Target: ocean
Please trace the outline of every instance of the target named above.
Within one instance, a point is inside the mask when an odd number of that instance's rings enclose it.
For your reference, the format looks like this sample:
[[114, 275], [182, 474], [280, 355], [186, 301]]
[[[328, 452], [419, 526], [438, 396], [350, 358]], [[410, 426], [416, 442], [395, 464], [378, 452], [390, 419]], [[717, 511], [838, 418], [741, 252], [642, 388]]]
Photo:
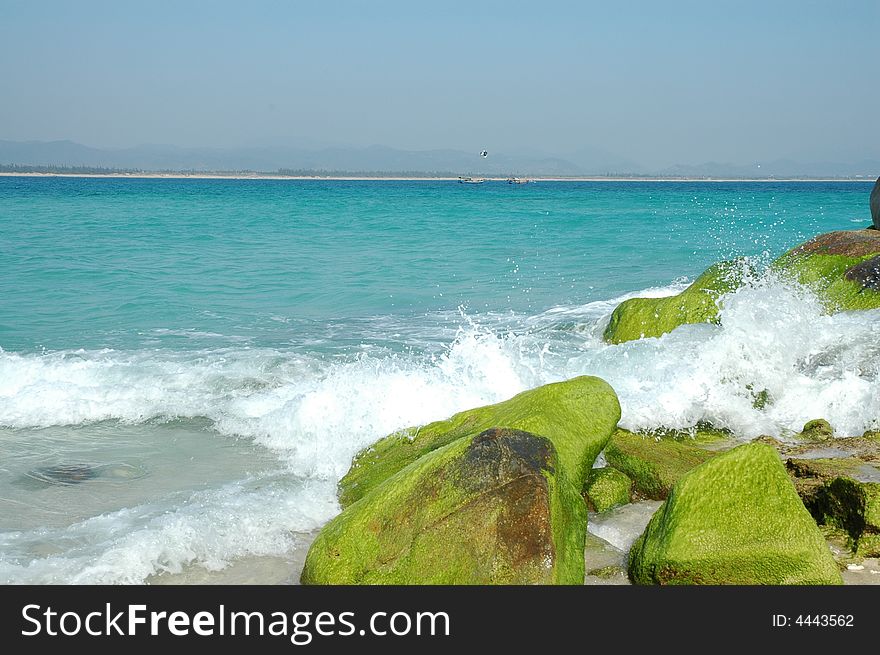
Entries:
[[[610, 346], [600, 338], [611, 311], [625, 297], [675, 294], [715, 261], [744, 256], [761, 268], [787, 249], [821, 232], [868, 226], [870, 182], [550, 182], [468, 185], [444, 181], [384, 181], [124, 179], [0, 177], [0, 583], [296, 582], [308, 540], [336, 513], [335, 486], [358, 450], [396, 429], [440, 419], [464, 409], [503, 400], [525, 389], [585, 373], [604, 377], [619, 393], [625, 428], [685, 427], [707, 420], [747, 440], [766, 433], [783, 439], [812, 418], [826, 417], [843, 437], [878, 427], [880, 405], [880, 311], [826, 315], [809, 291], [763, 273], [723, 300], [722, 325], [686, 325], [663, 337]], [[748, 387], [768, 390], [775, 402], [756, 410]]]

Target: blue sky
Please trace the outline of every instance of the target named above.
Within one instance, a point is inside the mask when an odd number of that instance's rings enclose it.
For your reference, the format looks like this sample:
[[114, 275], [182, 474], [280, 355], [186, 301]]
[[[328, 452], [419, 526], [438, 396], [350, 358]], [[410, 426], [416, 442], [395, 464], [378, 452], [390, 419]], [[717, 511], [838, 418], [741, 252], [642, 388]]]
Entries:
[[27, 2], [0, 0], [0, 139], [71, 139], [101, 148], [153, 143], [191, 146], [377, 144], [410, 149], [448, 148], [561, 153], [598, 147], [650, 166], [713, 160], [746, 163], [777, 158], [849, 161], [880, 156], [875, 124], [880, 95], [876, 74], [880, 1], [821, 2], [535, 2], [207, 2]]

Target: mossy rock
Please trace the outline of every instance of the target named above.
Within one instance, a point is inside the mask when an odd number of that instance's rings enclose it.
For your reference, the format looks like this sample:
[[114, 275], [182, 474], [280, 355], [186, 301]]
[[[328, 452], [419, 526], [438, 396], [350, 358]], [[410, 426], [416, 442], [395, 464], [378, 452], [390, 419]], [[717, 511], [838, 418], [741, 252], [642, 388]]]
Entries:
[[632, 480], [620, 471], [610, 467], [604, 467], [591, 470], [585, 489], [585, 497], [590, 508], [597, 512], [603, 512], [629, 503], [631, 499]]
[[871, 557], [876, 558], [880, 557], [880, 534], [874, 533], [865, 533], [860, 538], [857, 545], [856, 554], [860, 557]]
[[516, 430], [498, 428], [461, 438], [426, 455], [402, 469], [324, 526], [308, 552], [301, 579], [304, 584], [580, 584], [584, 581], [584, 552], [587, 509], [576, 487], [568, 479], [555, 446], [548, 438]]
[[856, 477], [861, 467], [865, 466], [864, 462], [856, 458], [846, 457], [835, 457], [831, 458], [788, 459], [785, 464], [788, 471], [793, 475], [796, 482], [810, 480], [818, 482], [826, 482], [838, 477]]
[[694, 283], [677, 295], [661, 298], [634, 298], [624, 301], [613, 311], [610, 321], [603, 334], [604, 340], [609, 343], [616, 344], [648, 337], [658, 337], [673, 330], [680, 325], [696, 323], [718, 323], [718, 300], [720, 296], [741, 286], [746, 269], [744, 260], [732, 260], [715, 264], [698, 277]]
[[[773, 262], [771, 268], [809, 287], [822, 298], [829, 312], [880, 308], [880, 229], [862, 229], [833, 232], [821, 235], [792, 249]], [[606, 342], [616, 344], [647, 337], [658, 337], [686, 323], [718, 323], [719, 297], [740, 287], [749, 268], [742, 259], [717, 263], [708, 269], [690, 286], [678, 295], [662, 298], [635, 298], [624, 301], [614, 311], [603, 335]], [[772, 399], [759, 389], [754, 400], [763, 405]]]
[[833, 428], [827, 420], [823, 419], [815, 419], [806, 423], [803, 427], [802, 431], [796, 437], [799, 441], [814, 442], [823, 442], [828, 441], [834, 438], [834, 432]]
[[671, 440], [682, 443], [708, 448], [716, 448], [732, 440], [734, 436], [730, 430], [715, 427], [709, 422], [702, 421], [689, 428], [677, 429], [662, 427], [656, 428], [649, 431], [644, 431], [637, 433], [644, 436], [648, 436], [663, 440]]
[[880, 557], [880, 483], [860, 481], [856, 479], [865, 463], [857, 458], [835, 458], [831, 459], [788, 459], [786, 467], [805, 506], [818, 524], [833, 526], [845, 531], [849, 535], [851, 551], [863, 557]]
[[807, 286], [819, 295], [829, 312], [879, 308], [880, 304], [880, 230], [862, 230], [838, 231], [820, 235], [786, 253], [773, 263], [773, 268]]
[[422, 427], [403, 430], [382, 439], [356, 455], [351, 468], [339, 484], [339, 501], [345, 508], [364, 496], [389, 477], [426, 454], [466, 436], [473, 436], [491, 427], [508, 427], [538, 434], [552, 441], [568, 477], [577, 489], [581, 489], [594, 461], [606, 444], [620, 417], [620, 405], [614, 390], [598, 377], [582, 376], [567, 381], [549, 384], [522, 393], [504, 402], [461, 412], [446, 420], [435, 422]]
[[739, 584], [743, 585], [842, 584], [841, 575], [821, 532], [799, 498], [777, 454], [769, 445], [752, 443], [739, 446], [704, 463], [681, 478], [630, 550], [628, 572], [636, 584]]
[[633, 482], [633, 488], [642, 497], [657, 500], [665, 499], [675, 483], [690, 470], [712, 458], [716, 453], [705, 450], [687, 441], [666, 436], [658, 437], [633, 433], [619, 428], [611, 438], [604, 452], [605, 459], [610, 466], [628, 476]]
[[748, 384], [746, 387], [752, 397], [752, 408], [759, 410], [763, 410], [773, 403], [774, 400], [770, 394], [768, 389], [761, 389], [760, 391], [756, 391], [752, 385]]

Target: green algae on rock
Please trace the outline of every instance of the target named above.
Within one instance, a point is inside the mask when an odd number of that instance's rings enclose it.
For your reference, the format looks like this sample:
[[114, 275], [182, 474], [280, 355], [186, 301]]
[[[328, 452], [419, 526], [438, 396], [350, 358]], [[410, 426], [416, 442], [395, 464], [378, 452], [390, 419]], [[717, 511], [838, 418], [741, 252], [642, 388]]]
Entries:
[[714, 264], [701, 275], [686, 289], [677, 295], [660, 298], [632, 298], [621, 303], [613, 312], [609, 323], [602, 336], [606, 342], [616, 344], [648, 337], [658, 337], [684, 324], [697, 323], [718, 323], [718, 300], [720, 296], [741, 286], [747, 267], [745, 260], [731, 260]]
[[633, 488], [641, 496], [655, 500], [664, 500], [673, 486], [682, 476], [695, 467], [714, 457], [716, 453], [705, 450], [685, 440], [681, 440], [671, 436], [658, 437], [633, 433], [619, 428], [612, 436], [604, 452], [605, 458], [609, 465], [628, 476], [633, 482]]
[[583, 584], [586, 508], [578, 490], [568, 479], [557, 450], [548, 438], [517, 430], [496, 427], [471, 437], [465, 436], [426, 455], [401, 470], [328, 523], [319, 534], [308, 553], [301, 579], [306, 584]]
[[849, 537], [851, 550], [861, 557], [880, 557], [880, 483], [860, 481], [856, 479], [867, 465], [862, 460], [854, 458], [835, 458], [831, 459], [788, 459], [786, 467], [804, 504], [818, 524], [832, 526], [845, 531]]
[[669, 440], [713, 449], [730, 442], [735, 437], [730, 430], [723, 428], [718, 428], [706, 421], [701, 421], [688, 428], [679, 429], [660, 427], [637, 433], [646, 436], [650, 436], [656, 439]]
[[863, 464], [880, 468], [880, 434], [872, 431], [866, 431], [862, 436], [838, 437], [831, 441], [820, 440], [816, 441], [801, 438], [797, 439], [802, 433], [794, 435], [796, 441], [786, 442], [768, 435], [763, 435], [753, 440], [770, 445], [775, 448], [780, 455], [788, 457], [811, 458], [814, 462], [818, 456], [815, 452], [831, 448], [830, 452], [841, 453], [835, 456], [834, 461], [839, 463], [849, 460], [853, 461], [858, 460]]
[[833, 428], [827, 420], [823, 419], [814, 419], [806, 423], [803, 427], [802, 431], [796, 437], [798, 440], [810, 442], [821, 442], [828, 441], [834, 438], [834, 432]]
[[611, 467], [604, 467], [591, 470], [585, 488], [585, 497], [590, 508], [597, 512], [602, 512], [629, 503], [631, 499], [632, 480], [623, 473]]
[[[830, 312], [880, 308], [880, 228], [831, 232], [820, 235], [794, 248], [777, 259], [770, 268], [810, 288], [821, 297]], [[731, 260], [717, 263], [708, 269], [689, 287], [677, 295], [661, 298], [634, 298], [624, 301], [614, 310], [603, 335], [605, 342], [616, 344], [648, 337], [658, 337], [686, 323], [717, 323], [719, 319], [719, 297], [740, 287], [749, 269], [744, 260]], [[765, 403], [768, 397], [758, 400]]]
[[638, 584], [761, 584], [780, 585], [803, 584], [842, 584], [842, 578], [823, 535], [802, 503], [777, 454], [770, 446], [751, 442], [718, 455], [682, 477], [631, 549], [628, 568], [631, 579]]
[[610, 579], [619, 576], [626, 575], [626, 571], [623, 567], [616, 565], [609, 565], [602, 567], [589, 570], [586, 575], [597, 577], [603, 579]]
[[567, 381], [549, 384], [521, 393], [507, 401], [461, 412], [448, 419], [395, 433], [380, 440], [354, 457], [352, 467], [339, 483], [339, 498], [342, 506], [346, 507], [361, 498], [389, 477], [426, 454], [465, 436], [472, 436], [491, 427], [516, 428], [546, 437], [553, 443], [558, 453], [560, 464], [573, 484], [580, 490], [596, 458], [606, 444], [620, 417], [620, 405], [614, 390], [601, 378], [582, 376]]
[[775, 261], [771, 267], [813, 290], [824, 302], [827, 310], [831, 312], [880, 308], [880, 231], [873, 229], [864, 229], [832, 232], [820, 235], [809, 241], [796, 247]]

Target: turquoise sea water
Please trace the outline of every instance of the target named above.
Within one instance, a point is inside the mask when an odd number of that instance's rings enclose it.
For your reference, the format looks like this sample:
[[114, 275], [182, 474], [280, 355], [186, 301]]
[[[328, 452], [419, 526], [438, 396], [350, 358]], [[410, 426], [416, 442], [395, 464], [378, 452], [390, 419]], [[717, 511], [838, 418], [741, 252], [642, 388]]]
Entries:
[[[877, 317], [873, 311], [826, 318], [810, 295], [776, 280], [761, 279], [726, 300], [724, 326], [687, 326], [666, 337], [618, 346], [605, 346], [598, 337], [613, 307], [625, 296], [672, 294], [716, 260], [747, 255], [762, 263], [817, 233], [868, 225], [870, 183], [557, 183], [460, 185], [453, 182], [0, 178], [0, 582], [145, 582], [274, 557], [287, 567], [312, 531], [337, 512], [333, 490], [355, 451], [394, 429], [442, 417], [547, 382], [585, 373], [605, 376], [620, 394], [626, 426], [685, 426], [708, 419], [748, 438], [763, 433], [782, 435], [819, 415], [855, 435], [880, 417]], [[777, 401], [764, 412], [751, 407], [745, 384], [769, 388]], [[63, 465], [91, 471], [86, 481], [55, 480]]]
[[811, 235], [866, 222], [865, 183], [560, 183], [460, 185], [448, 182], [371, 182], [4, 178], [0, 180], [0, 344], [5, 350], [29, 352], [42, 349], [155, 346], [183, 347], [179, 340], [189, 332], [188, 345], [210, 345], [211, 338], [193, 339], [193, 334], [217, 334], [216, 340], [243, 339], [254, 345], [281, 345], [334, 337], [363, 321], [387, 315], [403, 320], [465, 306], [467, 312], [538, 312], [552, 307], [605, 299], [700, 272], [713, 261], [735, 255], [776, 254]]

